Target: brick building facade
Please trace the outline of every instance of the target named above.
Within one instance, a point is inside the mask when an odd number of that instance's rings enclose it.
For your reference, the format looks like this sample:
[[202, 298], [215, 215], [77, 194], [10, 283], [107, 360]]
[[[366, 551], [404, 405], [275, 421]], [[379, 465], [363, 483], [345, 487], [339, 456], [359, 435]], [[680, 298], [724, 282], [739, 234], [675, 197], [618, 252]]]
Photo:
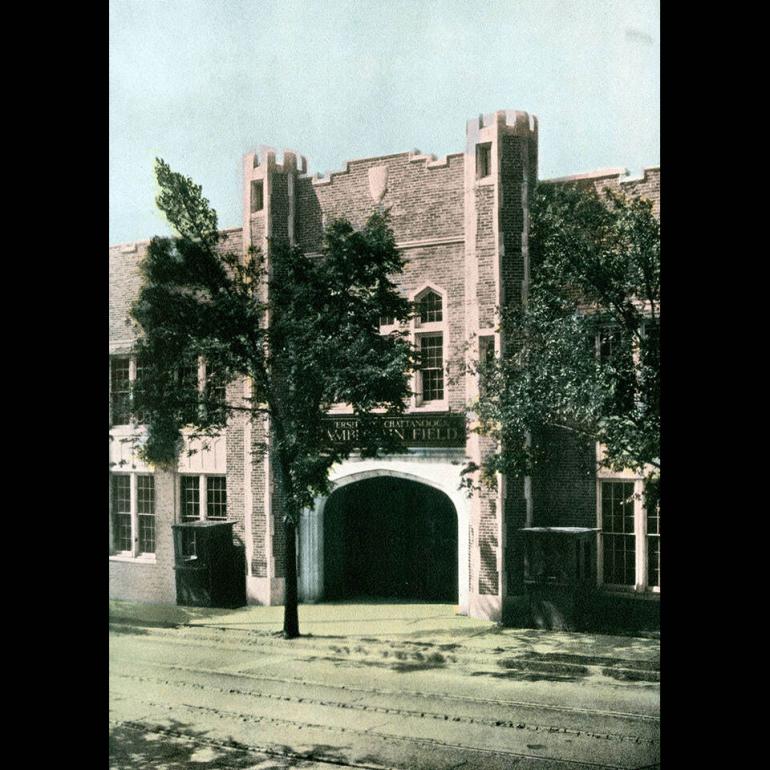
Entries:
[[[497, 325], [496, 308], [521, 302], [528, 281], [528, 204], [537, 179], [538, 120], [525, 112], [499, 111], [467, 123], [465, 150], [439, 159], [414, 152], [355, 160], [325, 178], [307, 177], [305, 159], [293, 152], [264, 148], [243, 158], [243, 226], [226, 231], [228, 249], [244, 253], [253, 244], [269, 256], [270, 242], [285, 240], [311, 253], [319, 251], [325, 222], [342, 215], [359, 228], [378, 205], [389, 209], [396, 241], [408, 260], [398, 288], [421, 309], [409, 328], [415, 343], [432, 363], [416, 376], [408, 414], [397, 428], [409, 434], [409, 452], [370, 461], [352, 457], [332, 470], [335, 491], [302, 516], [299, 537], [299, 601], [321, 601], [344, 589], [342, 572], [369, 586], [368, 578], [345, 564], [355, 557], [340, 542], [350, 538], [350, 517], [388, 518], [388, 508], [373, 498], [392, 494], [416, 512], [398, 527], [426, 526], [425, 549], [457, 555], [453, 563], [435, 567], [451, 584], [436, 593], [455, 602], [464, 614], [498, 620], [516, 616], [526, 591], [522, 528], [536, 526], [598, 527], [603, 497], [614, 494], [613, 483], [637, 485], [642, 481], [628, 474], [597, 478], [595, 450], [554, 434], [553, 466], [536, 479], [504, 479], [497, 491], [469, 497], [458, 489], [462, 467], [493, 449], [490, 442], [462, 429], [455, 418], [478, 393], [477, 377], [460, 373], [462, 361], [506, 350]], [[273, 497], [269, 454], [255, 454], [253, 448], [265, 438], [265, 427], [236, 412], [219, 438], [192, 454], [183, 451], [175, 474], [146, 467], [132, 452], [130, 414], [124, 406], [138, 367], [132, 351], [136, 331], [127, 315], [139, 288], [139, 268], [146, 242], [110, 248], [110, 596], [123, 600], [176, 602], [171, 524], [197, 518], [228, 519], [245, 549], [248, 602], [263, 604], [282, 603], [284, 585], [279, 505]], [[621, 169], [581, 176], [589, 183], [617, 187], [652, 198], [658, 211], [659, 169], [648, 169], [641, 180], [627, 179]], [[406, 563], [390, 560], [382, 593], [403, 590], [418, 600], [426, 585]], [[649, 536], [642, 523], [633, 534], [643, 545], [633, 553], [640, 567], [630, 586], [614, 586], [645, 598], [659, 595], [640, 554]], [[453, 511], [448, 531], [440, 534], [429, 518], [431, 509]], [[227, 399], [234, 402], [248, 395], [246, 383], [231, 383]], [[330, 414], [330, 430], [345, 430], [345, 409]], [[378, 548], [381, 553], [398, 534], [390, 531]], [[410, 574], [411, 589], [393, 573]]]

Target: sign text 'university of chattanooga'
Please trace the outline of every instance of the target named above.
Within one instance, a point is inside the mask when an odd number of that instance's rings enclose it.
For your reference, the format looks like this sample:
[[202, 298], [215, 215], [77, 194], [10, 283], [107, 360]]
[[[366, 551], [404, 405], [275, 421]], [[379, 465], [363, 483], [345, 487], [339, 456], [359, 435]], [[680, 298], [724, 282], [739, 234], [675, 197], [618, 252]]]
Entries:
[[[406, 414], [395, 417], [382, 416], [383, 427], [407, 446], [418, 447], [465, 447], [465, 422], [463, 413], [448, 413], [425, 415]], [[358, 418], [354, 416], [328, 416], [324, 419], [330, 441], [334, 443], [355, 442], [358, 430]]]

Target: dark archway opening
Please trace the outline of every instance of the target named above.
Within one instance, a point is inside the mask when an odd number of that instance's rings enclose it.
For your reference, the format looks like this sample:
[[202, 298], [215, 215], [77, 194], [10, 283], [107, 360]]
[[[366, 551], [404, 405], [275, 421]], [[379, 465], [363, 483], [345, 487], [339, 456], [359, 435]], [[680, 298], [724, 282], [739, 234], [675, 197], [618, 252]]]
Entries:
[[342, 599], [371, 597], [457, 603], [458, 599], [458, 528], [456, 510], [447, 495], [425, 484], [391, 477], [378, 477], [349, 484], [334, 492], [327, 501], [324, 511], [324, 551], [325, 599]]

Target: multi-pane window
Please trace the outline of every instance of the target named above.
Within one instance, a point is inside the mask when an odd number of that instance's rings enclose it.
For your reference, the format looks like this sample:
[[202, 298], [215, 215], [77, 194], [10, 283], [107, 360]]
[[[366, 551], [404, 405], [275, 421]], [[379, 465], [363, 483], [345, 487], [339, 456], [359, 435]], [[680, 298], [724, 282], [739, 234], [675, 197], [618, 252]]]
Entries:
[[210, 476], [207, 480], [207, 519], [227, 519], [226, 502], [226, 477]]
[[183, 522], [201, 520], [223, 520], [227, 518], [227, 501], [226, 476], [204, 475], [192, 475], [182, 474], [180, 478], [180, 498], [181, 504], [180, 517]]
[[657, 483], [649, 482], [645, 491], [645, 506], [647, 549], [647, 584], [652, 587], [660, 587], [660, 508], [658, 487]]
[[601, 481], [599, 493], [601, 501], [600, 517], [603, 583], [612, 586], [632, 587], [638, 591], [651, 591], [656, 592], [660, 590], [660, 514], [658, 484], [652, 481], [618, 479]]
[[200, 483], [199, 476], [182, 475], [180, 478], [181, 490], [181, 519], [183, 522], [197, 520], [201, 518], [200, 509]]
[[[181, 475], [180, 482], [181, 521], [186, 522], [200, 520], [200, 476]], [[190, 530], [182, 530], [182, 553], [186, 556], [195, 556], [197, 551], [196, 546], [195, 532]]]
[[[182, 522], [205, 520], [227, 520], [226, 476], [195, 475], [183, 474], [180, 478], [180, 517]], [[182, 547], [183, 555], [193, 558], [197, 554], [196, 534], [193, 529], [184, 529], [182, 537]]]
[[155, 522], [155, 494], [154, 477], [149, 474], [120, 473], [112, 475], [111, 487], [112, 552], [131, 555], [135, 557], [141, 554], [154, 554], [156, 549]]
[[440, 322], [443, 320], [442, 297], [435, 292], [429, 290], [419, 299], [417, 307], [420, 323]]
[[131, 423], [131, 396], [130, 363], [129, 357], [113, 357], [110, 362], [110, 379], [111, 425], [122, 425]]
[[139, 553], [155, 553], [155, 496], [154, 477], [149, 475], [138, 475], [137, 480], [137, 506], [139, 549]]
[[443, 364], [443, 335], [439, 334], [420, 336], [420, 343], [421, 363], [420, 367], [422, 382], [422, 402], [440, 400], [444, 399]]
[[390, 316], [380, 316], [379, 322], [380, 326], [390, 326], [394, 324], [394, 317]]
[[132, 546], [130, 475], [112, 475], [112, 525], [113, 549], [116, 551], [131, 552]]
[[134, 402], [136, 386], [141, 382], [145, 369], [141, 360], [134, 356], [113, 356], [110, 360], [110, 425], [127, 425], [134, 421], [141, 423], [145, 422], [145, 415], [136, 411]]
[[602, 534], [603, 556], [603, 580], [608, 584], [632, 586], [636, 584], [636, 544], [635, 527], [634, 482], [618, 481], [602, 482]]

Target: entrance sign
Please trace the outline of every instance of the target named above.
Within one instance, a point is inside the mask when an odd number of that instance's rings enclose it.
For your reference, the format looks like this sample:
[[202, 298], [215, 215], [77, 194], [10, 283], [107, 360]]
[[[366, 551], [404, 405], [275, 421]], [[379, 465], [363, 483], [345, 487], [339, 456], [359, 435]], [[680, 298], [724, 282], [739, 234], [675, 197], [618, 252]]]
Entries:
[[[381, 416], [384, 430], [396, 437], [408, 447], [464, 448], [466, 443], [465, 423], [464, 414], [446, 412], [422, 415], [408, 414], [397, 416]], [[355, 442], [358, 431], [358, 418], [354, 416], [326, 416], [324, 420], [329, 440], [333, 443]]]

